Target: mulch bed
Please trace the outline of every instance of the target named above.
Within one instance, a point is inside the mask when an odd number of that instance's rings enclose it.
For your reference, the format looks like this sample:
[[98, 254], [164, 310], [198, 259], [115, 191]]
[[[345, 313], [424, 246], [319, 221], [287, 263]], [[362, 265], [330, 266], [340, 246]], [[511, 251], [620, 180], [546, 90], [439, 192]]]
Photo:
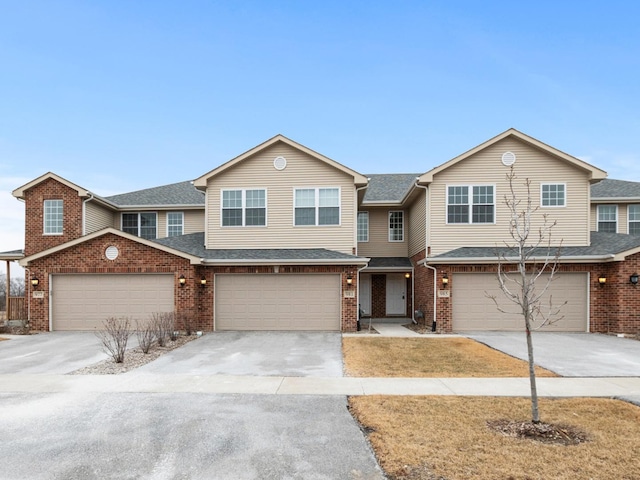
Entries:
[[562, 445], [566, 446], [573, 445], [577, 445], [588, 441], [589, 439], [586, 433], [575, 427], [568, 425], [559, 425], [543, 423], [534, 423], [530, 421], [522, 422], [517, 422], [505, 419], [488, 421], [487, 426], [491, 429], [505, 436], [532, 440], [541, 443]]

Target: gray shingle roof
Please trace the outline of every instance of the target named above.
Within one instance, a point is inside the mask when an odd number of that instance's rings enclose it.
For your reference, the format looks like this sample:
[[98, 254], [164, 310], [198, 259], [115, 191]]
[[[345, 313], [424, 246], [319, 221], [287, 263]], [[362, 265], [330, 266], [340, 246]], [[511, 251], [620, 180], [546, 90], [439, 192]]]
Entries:
[[380, 202], [401, 202], [415, 183], [420, 174], [373, 174], [367, 176], [370, 180], [369, 185], [365, 192], [363, 203]]
[[640, 182], [636, 182], [611, 179], [605, 179], [591, 186], [591, 199], [608, 198], [631, 198], [640, 199]]
[[406, 257], [372, 257], [368, 265], [368, 269], [381, 268], [392, 268], [411, 269], [412, 265], [410, 259]]
[[121, 207], [126, 206], [156, 206], [185, 205], [204, 206], [204, 192], [196, 189], [190, 181], [184, 181], [182, 182], [121, 194], [105, 197], [109, 201]]
[[20, 249], [18, 250], [12, 250], [10, 251], [0, 252], [0, 258], [3, 259], [9, 259], [7, 260], [18, 259], [24, 257], [24, 250]]
[[318, 260], [334, 260], [339, 261], [352, 260], [356, 263], [362, 263], [362, 258], [326, 249], [210, 249], [206, 249], [204, 245], [204, 232], [164, 238], [155, 240], [159, 244], [208, 260], [247, 261], [245, 260], [266, 261], [274, 260], [293, 261], [299, 260], [302, 262]]
[[[618, 254], [636, 248], [640, 247], [640, 236], [621, 234], [597, 232], [591, 232], [591, 246], [572, 246], [562, 247], [560, 254], [561, 257], [597, 257]], [[514, 257], [517, 251], [497, 246], [495, 247], [463, 247], [432, 257], [433, 260], [452, 259], [496, 258], [498, 254], [508, 257]], [[545, 257], [550, 251], [545, 247], [540, 247], [534, 251], [534, 256]], [[556, 250], [552, 249], [550, 254], [555, 256]]]

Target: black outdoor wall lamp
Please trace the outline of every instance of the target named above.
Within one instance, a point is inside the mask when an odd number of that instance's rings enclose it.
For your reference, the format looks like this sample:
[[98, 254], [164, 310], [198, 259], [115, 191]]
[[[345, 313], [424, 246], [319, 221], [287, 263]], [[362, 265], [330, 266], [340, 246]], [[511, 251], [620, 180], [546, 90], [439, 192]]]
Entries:
[[352, 285], [353, 281], [353, 279], [352, 275], [348, 275], [346, 280], [348, 285]]
[[601, 274], [598, 278], [598, 282], [600, 286], [604, 286], [605, 285], [607, 280], [606, 276], [602, 275]]
[[37, 287], [39, 284], [39, 279], [35, 277], [34, 276], [31, 280], [31, 284], [33, 287]]
[[442, 283], [443, 287], [445, 287], [447, 286], [449, 282], [448, 275], [445, 273], [444, 272], [442, 279]]
[[179, 285], [182, 289], [186, 283], [186, 277], [185, 279], [184, 275], [180, 275], [179, 280], [178, 278]]
[[629, 279], [631, 284], [633, 284], [635, 287], [638, 283], [639, 279], [639, 275], [636, 273], [635, 273], [631, 275]]
[[201, 287], [205, 287], [207, 282], [206, 278], [203, 276], [200, 281], [200, 283]]

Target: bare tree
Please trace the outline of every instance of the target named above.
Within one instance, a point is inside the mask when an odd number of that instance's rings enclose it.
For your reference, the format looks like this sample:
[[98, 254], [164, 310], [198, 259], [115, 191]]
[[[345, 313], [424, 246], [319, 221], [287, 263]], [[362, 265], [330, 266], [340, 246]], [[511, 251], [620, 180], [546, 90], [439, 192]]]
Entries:
[[163, 347], [165, 346], [175, 330], [175, 316], [174, 312], [153, 312], [151, 315], [151, 320], [155, 328], [155, 334], [158, 344], [158, 346]]
[[[528, 178], [523, 182], [525, 199], [518, 195], [515, 184], [517, 178], [512, 166], [507, 176], [509, 184], [509, 194], [505, 196], [504, 201], [509, 211], [510, 217], [509, 230], [511, 241], [505, 242], [505, 248], [498, 253], [498, 270], [497, 275], [500, 288], [507, 300], [516, 306], [517, 313], [522, 315], [526, 335], [531, 396], [532, 418], [533, 423], [540, 423], [532, 335], [532, 331], [560, 320], [559, 312], [566, 303], [554, 307], [552, 295], [548, 295], [548, 304], [543, 301], [558, 271], [561, 243], [556, 247], [552, 246], [551, 233], [557, 222], [549, 220], [546, 214], [541, 215], [542, 221], [536, 223], [534, 217], [540, 207], [532, 205], [531, 182]], [[512, 313], [501, 307], [495, 295], [485, 294], [494, 301], [499, 311], [506, 313]], [[515, 271], [509, 271], [507, 265], [515, 265]]]
[[156, 327], [151, 319], [144, 321], [136, 320], [136, 334], [138, 341], [138, 345], [144, 354], [148, 354], [151, 347], [155, 338]]
[[104, 351], [112, 357], [115, 363], [123, 363], [127, 344], [129, 338], [133, 333], [130, 329], [130, 321], [128, 317], [108, 317], [103, 323], [105, 329], [96, 331], [96, 334], [101, 341]]

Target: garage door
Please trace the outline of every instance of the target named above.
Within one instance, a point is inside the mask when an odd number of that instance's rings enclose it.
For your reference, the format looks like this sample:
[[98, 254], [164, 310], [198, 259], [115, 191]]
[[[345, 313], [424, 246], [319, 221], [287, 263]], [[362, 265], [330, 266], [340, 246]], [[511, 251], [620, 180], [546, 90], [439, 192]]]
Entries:
[[52, 330], [92, 330], [101, 328], [105, 319], [112, 316], [129, 316], [134, 319], [146, 319], [153, 312], [174, 311], [174, 275], [158, 274], [108, 274], [88, 275], [52, 275]]
[[[495, 296], [502, 309], [509, 312], [517, 312], [517, 306], [509, 302], [499, 288], [496, 274], [455, 273], [452, 278], [453, 331], [486, 330], [524, 330], [524, 325], [522, 316], [515, 313], [500, 313], [493, 301], [485, 296], [485, 292]], [[546, 307], [549, 303], [549, 295], [552, 295], [553, 306], [568, 302], [562, 307], [560, 315], [564, 317], [552, 325], [545, 326], [540, 330], [551, 331], [570, 331], [583, 332], [587, 331], [588, 307], [588, 273], [562, 273], [556, 275], [542, 303]], [[539, 285], [544, 285], [549, 276], [542, 276]]]
[[257, 275], [215, 275], [215, 330], [340, 330], [340, 276], [333, 274], [313, 274], [299, 275], [295, 274]]

